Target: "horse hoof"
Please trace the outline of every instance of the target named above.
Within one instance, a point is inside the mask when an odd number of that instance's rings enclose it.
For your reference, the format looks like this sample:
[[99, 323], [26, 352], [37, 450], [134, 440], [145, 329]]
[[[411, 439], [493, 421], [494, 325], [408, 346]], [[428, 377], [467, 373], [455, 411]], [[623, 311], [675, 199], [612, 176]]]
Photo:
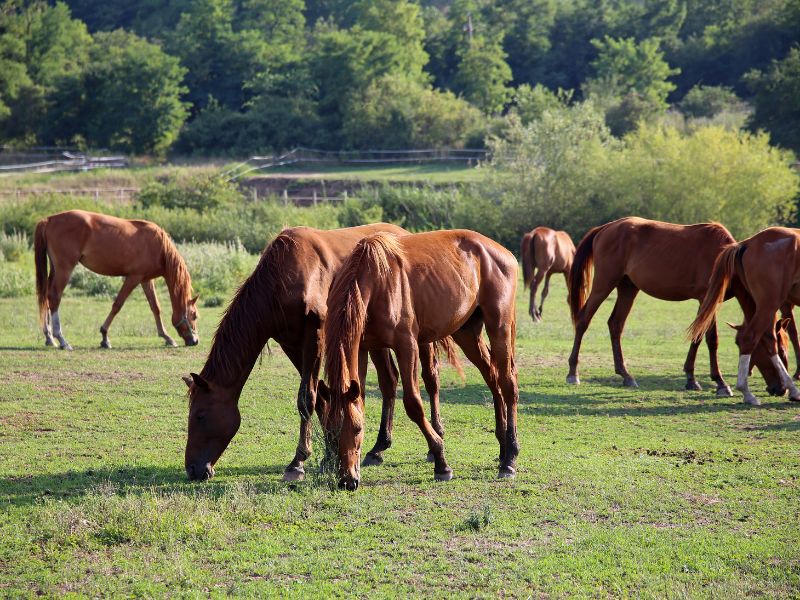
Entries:
[[790, 395], [789, 397], [789, 401], [794, 402], [800, 402], [800, 395], [796, 395], [794, 396]]
[[727, 386], [718, 387], [716, 391], [716, 397], [733, 397], [733, 392], [730, 387], [726, 385]]
[[107, 349], [111, 349], [112, 347], [110, 343], [110, 342], [103, 340], [105, 341], [101, 341], [100, 346], [102, 348]]
[[362, 466], [368, 467], [369, 466], [377, 466], [381, 465], [384, 461], [383, 457], [379, 454], [375, 453], [367, 453], [364, 458], [362, 462]]
[[758, 399], [758, 398], [751, 394], [749, 394], [744, 396], [743, 402], [746, 404], [754, 406], [759, 406], [762, 404], [761, 403]]
[[568, 375], [566, 378], [566, 382], [567, 384], [576, 385], [580, 384], [580, 380], [578, 376], [576, 375]]
[[798, 370], [792, 375], [793, 380], [800, 380], [800, 370]]
[[449, 468], [445, 471], [440, 473], [434, 472], [434, 480], [442, 482], [449, 481], [453, 478], [453, 474], [452, 469]]
[[305, 476], [305, 471], [301, 468], [287, 468], [283, 475], [283, 482], [290, 482], [303, 481]]
[[68, 343], [61, 345], [60, 348], [61, 350], [72, 351], [73, 349], [73, 347]]
[[498, 473], [498, 478], [503, 479], [513, 479], [516, 475], [516, 471], [514, 467], [507, 465], [501, 467]]
[[623, 386], [625, 387], [634, 388], [638, 388], [639, 386], [635, 379], [632, 376], [628, 376], [623, 379]]
[[695, 380], [690, 380], [692, 381], [687, 381], [685, 388], [688, 391], [702, 391], [702, 386]]
[[178, 347], [178, 344], [171, 338], [169, 338], [165, 340], [165, 346], [168, 347]]
[[46, 339], [45, 342], [45, 346], [50, 347], [56, 346], [53, 340], [53, 339]]

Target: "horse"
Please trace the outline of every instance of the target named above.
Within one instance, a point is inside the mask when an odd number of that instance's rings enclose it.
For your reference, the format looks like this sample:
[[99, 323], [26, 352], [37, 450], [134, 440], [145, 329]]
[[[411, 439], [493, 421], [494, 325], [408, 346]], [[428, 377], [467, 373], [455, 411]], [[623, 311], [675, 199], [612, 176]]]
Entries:
[[[568, 277], [575, 253], [575, 247], [569, 235], [563, 231], [558, 231], [545, 227], [538, 227], [523, 236], [521, 243], [521, 256], [523, 267], [523, 280], [525, 288], [530, 286], [530, 293], [529, 314], [534, 322], [540, 322], [542, 318], [543, 303], [549, 292], [550, 276], [555, 273], [563, 273], [568, 285]], [[546, 280], [542, 291], [540, 304], [537, 309], [535, 296], [542, 279]]]
[[[452, 478], [452, 470], [445, 461], [443, 440], [425, 418], [417, 380], [417, 357], [422, 345], [451, 336], [472, 363], [477, 366], [493, 395], [495, 412], [495, 433], [500, 445], [500, 477], [514, 477], [519, 449], [517, 438], [517, 407], [519, 394], [514, 356], [517, 261], [506, 249], [483, 235], [467, 230], [443, 230], [400, 237], [379, 233], [362, 239], [343, 264], [328, 297], [328, 317], [324, 326], [326, 379], [329, 387], [330, 401], [325, 427], [331, 445], [337, 448], [339, 464], [339, 486], [351, 491], [357, 489], [360, 479], [359, 458], [363, 435], [364, 392], [361, 383], [365, 352], [378, 348], [390, 348], [395, 351], [403, 387], [403, 403], [408, 416], [422, 431], [434, 460], [434, 479], [445, 481]], [[481, 336], [485, 326], [490, 343], [490, 350]]]
[[745, 318], [743, 326], [737, 326], [736, 342], [739, 348], [739, 360], [736, 389], [742, 392], [744, 403], [758, 406], [760, 402], [747, 387], [751, 360], [755, 363], [757, 350], [765, 345], [771, 364], [777, 372], [784, 387], [788, 388], [790, 401], [800, 401], [800, 394], [784, 363], [786, 353], [778, 346], [782, 336], [776, 336], [774, 326], [776, 311], [780, 310], [785, 316], [787, 307], [790, 315], [792, 306], [800, 303], [800, 230], [780, 227], [770, 227], [737, 244], [730, 244], [720, 253], [714, 265], [707, 290], [699, 312], [689, 331], [693, 339], [701, 337], [714, 321], [718, 304], [724, 299], [727, 290], [736, 280], [746, 292], [743, 308]]
[[[129, 220], [82, 210], [73, 210], [55, 214], [40, 220], [35, 227], [34, 244], [36, 283], [40, 320], [47, 346], [54, 346], [53, 335], [58, 340], [61, 349], [72, 350], [71, 346], [64, 337], [58, 312], [63, 292], [76, 265], [80, 263], [88, 269], [102, 275], [124, 277], [123, 284], [112, 305], [110, 313], [100, 328], [102, 348], [111, 348], [108, 331], [113, 320], [137, 285], [141, 285], [155, 319], [158, 334], [168, 346], [177, 346], [175, 342], [165, 331], [153, 279], [163, 276], [169, 291], [172, 308], [172, 323], [188, 347], [199, 343], [196, 326], [198, 315], [197, 304], [198, 296], [193, 296], [190, 274], [183, 259], [167, 233], [156, 224], [143, 220]], [[51, 268], [48, 276], [48, 257]]]
[[[631, 310], [636, 296], [640, 290], [653, 297], [666, 301], [703, 300], [715, 260], [725, 248], [736, 241], [725, 227], [717, 223], [680, 225], [632, 217], [626, 217], [591, 229], [579, 243], [569, 279], [569, 300], [575, 331], [574, 344], [570, 355], [567, 383], [579, 384], [578, 359], [582, 338], [600, 304], [616, 287], [617, 299], [608, 322], [616, 374], [622, 375], [624, 387], [639, 387], [626, 367], [620, 341], [626, 320]], [[717, 356], [718, 338], [716, 322], [712, 314], [704, 333], [710, 356], [711, 378], [717, 385], [716, 396], [729, 397], [734, 395], [720, 373]], [[771, 364], [766, 348], [761, 348], [754, 360], [768, 384], [770, 394], [781, 395], [785, 392], [780, 375]], [[693, 373], [700, 337], [692, 340], [684, 366], [687, 390], [702, 390]], [[724, 299], [735, 295], [743, 302], [735, 286]], [[594, 275], [590, 293], [588, 281], [594, 265]]]
[[[327, 386], [319, 377], [322, 347], [321, 334], [326, 317], [328, 292], [332, 281], [342, 262], [363, 236], [382, 231], [403, 235], [408, 231], [390, 224], [381, 223], [327, 231], [305, 227], [285, 228], [266, 248], [253, 272], [242, 284], [229, 304], [215, 334], [206, 362], [200, 373], [182, 378], [189, 388], [190, 405], [185, 460], [186, 473], [191, 480], [206, 479], [214, 475], [214, 466], [236, 433], [240, 423], [238, 399], [259, 355], [269, 339], [276, 340], [301, 376], [297, 405], [301, 417], [299, 440], [294, 458], [284, 471], [284, 481], [302, 480], [305, 474], [304, 463], [311, 453], [311, 418], [315, 411], [322, 421], [328, 395]], [[381, 423], [377, 441], [365, 460], [365, 465], [381, 464], [383, 451], [391, 446], [394, 402], [398, 373], [387, 349], [371, 353], [383, 399]], [[438, 363], [433, 347], [425, 344], [421, 349], [423, 379], [431, 401], [432, 421], [440, 435], [444, 434], [439, 411]]]

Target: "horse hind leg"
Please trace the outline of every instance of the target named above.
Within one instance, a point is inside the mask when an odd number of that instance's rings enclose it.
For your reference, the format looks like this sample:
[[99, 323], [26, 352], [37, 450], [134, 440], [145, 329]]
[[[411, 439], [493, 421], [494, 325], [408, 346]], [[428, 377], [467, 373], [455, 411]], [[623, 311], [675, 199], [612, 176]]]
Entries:
[[732, 397], [733, 393], [730, 387], [725, 381], [720, 371], [718, 361], [718, 333], [716, 321], [714, 321], [705, 336], [707, 346], [709, 351], [710, 367], [710, 376], [717, 386], [716, 393], [717, 397]]
[[57, 265], [54, 261], [52, 276], [49, 280], [48, 292], [48, 296], [47, 300], [49, 309], [53, 335], [59, 342], [60, 349], [65, 350], [72, 350], [73, 348], [65, 338], [63, 334], [59, 312], [60, 304], [63, 292], [69, 280], [75, 265], [75, 262], [71, 265], [63, 264]]
[[549, 288], [550, 280], [552, 273], [550, 270], [545, 277], [545, 282], [544, 287], [542, 291], [541, 298], [538, 311], [538, 315], [540, 322], [542, 319], [544, 302], [549, 293]]
[[623, 387], [639, 388], [636, 380], [630, 373], [625, 363], [621, 345], [621, 338], [627, 318], [633, 306], [638, 290], [629, 279], [625, 278], [617, 287], [618, 293], [617, 300], [608, 321], [608, 325], [611, 341], [615, 370], [617, 374], [623, 377]]
[[544, 278], [549, 275], [548, 269], [537, 268], [536, 273], [531, 282], [530, 287], [530, 295], [529, 314], [534, 322], [541, 322], [541, 309], [536, 304], [536, 296], [539, 286]]
[[48, 307], [45, 311], [45, 318], [43, 326], [43, 331], [45, 338], [45, 345], [50, 347], [55, 346], [52, 334], [52, 315]]

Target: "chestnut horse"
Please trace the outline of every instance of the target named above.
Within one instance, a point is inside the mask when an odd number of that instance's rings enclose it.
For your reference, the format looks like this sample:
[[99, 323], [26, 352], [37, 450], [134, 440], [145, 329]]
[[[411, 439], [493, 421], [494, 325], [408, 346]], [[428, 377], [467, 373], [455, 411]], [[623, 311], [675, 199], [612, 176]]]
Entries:
[[[617, 299], [608, 322], [616, 374], [623, 376], [623, 386], [639, 387], [626, 367], [620, 341], [627, 317], [640, 290], [656, 298], [669, 301], [700, 300], [705, 296], [714, 262], [724, 248], [735, 241], [725, 227], [716, 223], [679, 225], [633, 217], [626, 217], [589, 230], [579, 244], [570, 276], [570, 304], [575, 330], [574, 344], [569, 360], [568, 383], [579, 384], [578, 359], [582, 338], [600, 304], [616, 287]], [[716, 322], [712, 315], [704, 332], [710, 355], [711, 379], [717, 383], [717, 396], [733, 396], [720, 372], [717, 358], [718, 338]], [[755, 360], [773, 394], [785, 393], [780, 376], [774, 369], [765, 348]], [[700, 341], [699, 337], [692, 341], [684, 366], [687, 379], [686, 390], [701, 390], [694, 374], [694, 365]], [[587, 296], [590, 273], [593, 265], [595, 270], [590, 292]], [[736, 294], [735, 287], [725, 298]]]
[[[521, 244], [521, 256], [523, 267], [523, 279], [525, 287], [530, 286], [530, 293], [529, 314], [535, 323], [542, 320], [543, 303], [549, 292], [549, 284], [551, 275], [555, 273], [563, 273], [568, 286], [569, 282], [568, 277], [575, 253], [575, 247], [569, 235], [563, 231], [558, 231], [545, 227], [538, 227], [523, 236]], [[545, 282], [540, 303], [537, 309], [535, 296], [543, 278]]]
[[743, 304], [745, 320], [743, 325], [737, 328], [736, 342], [740, 353], [736, 388], [743, 393], [743, 399], [746, 404], [759, 405], [759, 401], [750, 391], [748, 385], [751, 357], [755, 363], [758, 348], [765, 345], [771, 362], [780, 377], [782, 383], [789, 391], [789, 400], [800, 401], [800, 392], [795, 385], [779, 355], [780, 336], [776, 336], [774, 326], [776, 311], [781, 310], [782, 314], [791, 314], [791, 306], [800, 303], [800, 230], [772, 226], [737, 244], [731, 244], [722, 251], [715, 263], [706, 294], [697, 317], [689, 328], [693, 339], [701, 337], [713, 324], [718, 304], [724, 299], [727, 290], [734, 280], [746, 291], [746, 300]]
[[[73, 349], [63, 335], [58, 311], [63, 292], [76, 265], [80, 263], [93, 272], [103, 275], [124, 277], [123, 284], [112, 305], [112, 309], [99, 330], [102, 336], [101, 347], [111, 348], [107, 331], [129, 295], [137, 285], [141, 285], [155, 318], [158, 334], [170, 346], [176, 346], [175, 342], [165, 331], [160, 314], [160, 307], [155, 291], [153, 279], [163, 276], [169, 291], [172, 307], [172, 323], [187, 345], [196, 345], [199, 340], [196, 332], [197, 310], [196, 306], [197, 296], [192, 297], [191, 279], [183, 259], [165, 231], [155, 224], [145, 220], [128, 220], [81, 210], [74, 210], [51, 215], [38, 222], [34, 236], [36, 283], [41, 324], [44, 332], [46, 345], [54, 346], [53, 335], [58, 339], [61, 349]], [[50, 264], [50, 271], [48, 276], [48, 257]]]
[[[434, 476], [438, 481], [452, 478], [452, 471], [445, 460], [443, 440], [425, 418], [417, 380], [417, 358], [421, 345], [452, 336], [471, 362], [478, 367], [493, 395], [496, 421], [495, 432], [500, 445], [500, 477], [514, 477], [519, 449], [516, 430], [518, 389], [514, 352], [517, 263], [513, 255], [494, 241], [467, 229], [416, 234], [400, 237], [380, 233], [362, 239], [342, 266], [328, 297], [328, 318], [324, 327], [326, 375], [330, 391], [331, 405], [327, 415], [326, 430], [331, 442], [338, 440], [339, 485], [349, 490], [356, 490], [360, 481], [359, 458], [363, 435], [364, 402], [361, 371], [367, 350], [391, 347], [395, 352], [403, 385], [403, 402], [408, 415], [420, 428], [434, 457]], [[491, 346], [489, 350], [481, 336], [484, 326]]]
[[[184, 379], [189, 388], [190, 404], [185, 462], [186, 472], [190, 479], [206, 479], [214, 475], [214, 466], [237, 431], [240, 423], [238, 398], [266, 342], [271, 338], [278, 342], [301, 376], [297, 405], [301, 417], [299, 441], [294, 459], [285, 469], [284, 480], [292, 481], [304, 478], [304, 462], [311, 453], [311, 418], [316, 410], [321, 421], [328, 389], [319, 377], [322, 347], [321, 329], [326, 317], [328, 292], [333, 278], [344, 259], [363, 236], [381, 231], [402, 235], [408, 232], [392, 224], [376, 224], [337, 230], [325, 231], [304, 227], [284, 229], [266, 248], [253, 272], [237, 291], [218, 327], [205, 365], [200, 373]], [[380, 464], [383, 453], [391, 444], [394, 401], [398, 372], [387, 350], [376, 350], [372, 355], [384, 401], [378, 440], [366, 459], [364, 464]], [[439, 407], [438, 363], [432, 348], [426, 344], [421, 350], [423, 376], [431, 401], [431, 410], [435, 428], [443, 436]]]

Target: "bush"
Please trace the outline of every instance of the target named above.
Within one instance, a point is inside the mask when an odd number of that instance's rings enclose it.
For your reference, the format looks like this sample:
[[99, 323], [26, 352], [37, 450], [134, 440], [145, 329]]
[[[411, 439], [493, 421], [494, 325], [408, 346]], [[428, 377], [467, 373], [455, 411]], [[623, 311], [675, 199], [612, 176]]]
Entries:
[[198, 176], [167, 182], [156, 181], [149, 183], [137, 194], [136, 199], [145, 209], [155, 206], [159, 206], [169, 209], [191, 209], [202, 212], [220, 207], [243, 202], [244, 197], [236, 185], [227, 181], [217, 173], [209, 176]]
[[29, 252], [30, 246], [27, 234], [23, 231], [13, 231], [10, 235], [0, 230], [0, 262], [4, 261], [11, 262], [17, 262]]
[[15, 297], [31, 295], [35, 293], [35, 276], [33, 256], [32, 252], [27, 251], [19, 255], [14, 262], [3, 263], [0, 267], [0, 298]]
[[223, 243], [216, 242], [179, 244], [179, 250], [187, 264], [195, 292], [199, 293], [204, 306], [218, 306], [224, 303], [234, 290], [253, 269], [258, 259], [257, 255], [249, 254], [237, 239], [236, 241]]
[[697, 85], [687, 92], [679, 104], [681, 111], [690, 118], [710, 118], [725, 111], [732, 112], [739, 112], [745, 109], [745, 104], [732, 89], [722, 86], [705, 86]]

